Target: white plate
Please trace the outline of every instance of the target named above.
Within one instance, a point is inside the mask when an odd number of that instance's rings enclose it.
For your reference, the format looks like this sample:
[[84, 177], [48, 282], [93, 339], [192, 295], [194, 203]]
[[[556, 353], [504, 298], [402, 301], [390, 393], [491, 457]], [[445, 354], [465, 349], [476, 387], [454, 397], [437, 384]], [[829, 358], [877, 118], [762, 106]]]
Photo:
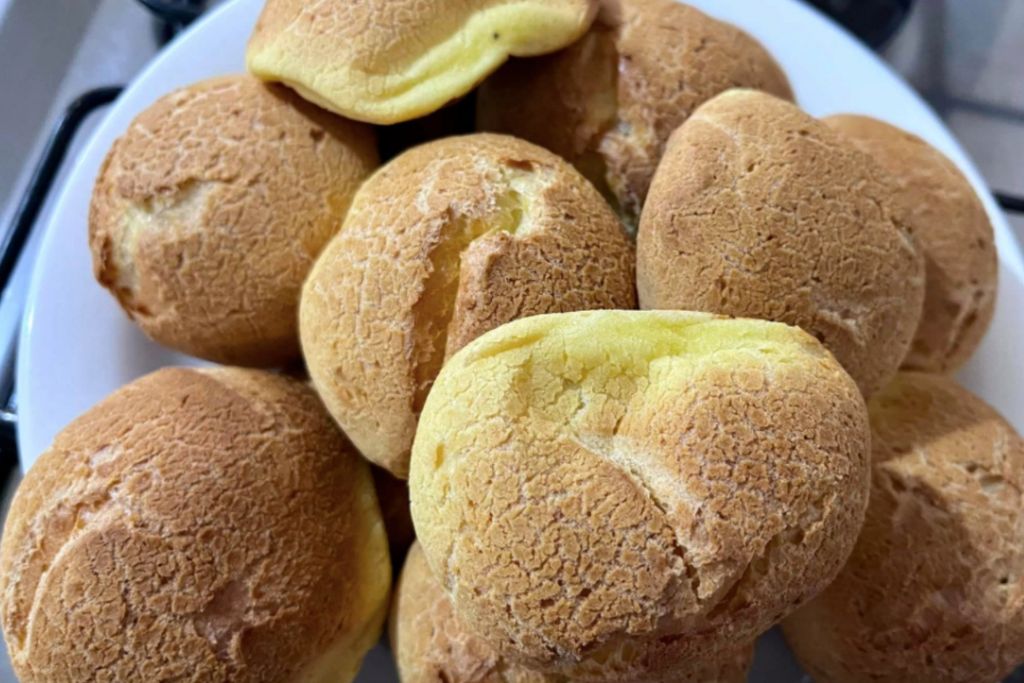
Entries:
[[[122, 95], [81, 155], [53, 212], [34, 270], [21, 337], [17, 376], [20, 416], [19, 443], [23, 467], [29, 467], [63, 425], [120, 385], [163, 365], [196, 362], [150, 343], [124, 316], [114, 301], [93, 279], [85, 233], [91, 185], [107, 149], [137, 113], [168, 91], [206, 77], [242, 70], [245, 45], [263, 0], [234, 0], [208, 15], [166, 49]], [[1024, 430], [1024, 380], [1018, 348], [1023, 330], [1019, 318], [1024, 309], [1024, 263], [1019, 246], [973, 165], [929, 107], [874, 55], [833, 24], [795, 0], [689, 0], [711, 14], [739, 25], [762, 41], [786, 69], [801, 105], [814, 116], [846, 111], [870, 114], [917, 133], [951, 157], [979, 190], [994, 225], [1000, 257], [1000, 291], [994, 322], [985, 342], [961, 376], [966, 385], [995, 405], [1020, 430]], [[799, 676], [774, 640], [762, 647], [752, 680], [795, 681]], [[360, 681], [394, 680], [381, 653], [375, 652]]]

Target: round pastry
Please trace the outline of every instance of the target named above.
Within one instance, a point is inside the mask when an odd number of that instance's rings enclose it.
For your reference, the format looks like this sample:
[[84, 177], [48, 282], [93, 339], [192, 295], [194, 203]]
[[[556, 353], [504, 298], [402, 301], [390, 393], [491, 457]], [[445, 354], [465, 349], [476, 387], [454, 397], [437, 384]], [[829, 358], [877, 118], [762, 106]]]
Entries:
[[166, 95], [138, 116], [109, 152], [94, 187], [89, 220], [89, 236], [96, 279], [114, 294], [128, 315], [154, 340], [189, 354], [217, 362], [261, 366], [282, 365], [298, 357], [297, 306], [302, 283], [318, 253], [340, 225], [355, 190], [377, 163], [372, 129], [326, 114], [281, 87], [267, 86], [248, 76], [230, 76], [204, 81]]
[[868, 404], [872, 424], [873, 464], [870, 501], [865, 525], [848, 564], [831, 586], [784, 622], [784, 634], [805, 668], [820, 683], [902, 683], [909, 680], [936, 683], [984, 683], [1005, 679], [1024, 658], [1024, 441], [996, 411], [945, 376], [902, 372]]
[[557, 54], [528, 60], [513, 60], [482, 84], [478, 98], [478, 125], [483, 129], [511, 133], [545, 146], [568, 159], [610, 197], [630, 224], [635, 226], [656, 167], [670, 134], [703, 102], [732, 87], [751, 87], [792, 100], [788, 79], [771, 56], [754, 38], [732, 25], [715, 20], [696, 9], [672, 0], [605, 0], [597, 20], [583, 39]]
[[592, 186], [567, 163], [544, 149], [511, 137], [480, 134], [444, 139], [412, 149], [383, 166], [360, 190], [341, 231], [325, 249], [305, 283], [300, 308], [300, 330], [303, 350], [312, 379], [331, 413], [365, 456], [403, 479], [407, 476], [409, 453], [420, 409], [444, 358], [478, 335], [509, 320], [538, 313], [605, 308], [635, 308], [634, 255], [617, 219]]
[[14, 669], [22, 683], [53, 683], [107, 680], [125, 683], [179, 680], [253, 682], [347, 682], [353, 680], [365, 652], [377, 641], [386, 612], [391, 573], [386, 540], [368, 466], [350, 448], [310, 388], [299, 382], [261, 371], [222, 368], [213, 370], [163, 369], [123, 387], [67, 426], [28, 472], [13, 499], [0, 547], [0, 617]]
[[[461, 625], [441, 584], [433, 577], [419, 544], [414, 544], [409, 552], [392, 604], [389, 627], [392, 645], [402, 683], [435, 683], [442, 680], [451, 683], [563, 683], [568, 679], [562, 674], [544, 674], [505, 660], [483, 640]], [[754, 653], [752, 644], [727, 653], [708, 664], [692, 660], [663, 671], [646, 669], [639, 665], [647, 662], [597, 661], [586, 662], [590, 667], [576, 667], [569, 679], [576, 683], [744, 683]]]
[[847, 137], [850, 142], [869, 154], [892, 175], [898, 196], [906, 205], [908, 222], [924, 255], [926, 274], [926, 284], [923, 314], [908, 355], [902, 365], [907, 369], [934, 372], [950, 372], [960, 367], [973, 353], [991, 322], [995, 301], [998, 263], [992, 226], [984, 207], [969, 181], [948, 158], [917, 136], [870, 117], [851, 115], [825, 117], [824, 122]]
[[414, 524], [428, 562], [450, 596], [460, 620], [502, 654], [541, 671], [572, 672], [587, 660], [653, 658], [662, 666], [711, 657], [751, 640], [827, 585], [844, 563], [860, 529], [868, 492], [869, 427], [864, 402], [854, 382], [822, 346], [803, 331], [782, 324], [675, 311], [595, 311], [531, 317], [510, 323], [479, 337], [453, 356], [441, 371], [423, 410], [412, 453], [410, 489]]
[[414, 543], [409, 551], [392, 602], [388, 629], [401, 683], [435, 683], [440, 680], [449, 683], [558, 683], [557, 679], [505, 661], [484, 641], [466, 629], [457, 621], [450, 602], [439, 584], [430, 571], [419, 545]]
[[904, 360], [920, 318], [924, 293], [924, 265], [887, 174], [869, 156], [845, 143], [837, 133], [784, 100], [754, 91], [734, 89], [705, 103], [673, 134], [654, 179], [641, 220], [637, 245], [637, 280], [641, 308], [697, 310], [778, 321], [802, 327], [823, 342], [856, 381], [866, 396], [883, 385]]
[[249, 44], [246, 59], [249, 70], [262, 79], [285, 82], [311, 102], [351, 118], [378, 124], [392, 124], [426, 115], [468, 92], [510, 56], [529, 56], [552, 52], [577, 40], [590, 25], [598, 8], [595, 0], [350, 0], [344, 2], [310, 3], [305, 0], [267, 0]]

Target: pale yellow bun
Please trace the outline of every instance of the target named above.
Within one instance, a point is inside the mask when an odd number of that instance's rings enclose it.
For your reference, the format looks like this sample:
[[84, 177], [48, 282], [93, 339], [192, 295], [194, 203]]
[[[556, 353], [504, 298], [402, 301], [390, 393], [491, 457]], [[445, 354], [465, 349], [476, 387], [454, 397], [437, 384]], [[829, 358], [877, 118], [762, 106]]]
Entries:
[[504, 656], [537, 669], [573, 676], [588, 660], [653, 661], [659, 668], [720, 654], [748, 642], [826, 586], [843, 565], [861, 527], [868, 491], [869, 430], [865, 404], [854, 382], [823, 347], [803, 331], [781, 324], [675, 311], [595, 311], [530, 317], [484, 334], [454, 355], [441, 371], [423, 410], [412, 454], [410, 487], [414, 525], [430, 566], [449, 594], [460, 620]]
[[368, 466], [351, 449], [309, 388], [293, 380], [259, 371], [223, 368], [214, 370], [163, 369], [123, 387], [67, 426], [25, 476], [12, 502], [0, 547], [0, 616], [13, 667], [22, 683], [77, 683], [100, 680], [127, 683], [179, 680], [278, 683], [345, 683], [353, 679], [365, 652], [377, 641], [386, 612], [390, 578], [387, 544]]
[[784, 622], [785, 635], [803, 665], [818, 683], [989, 683], [1004, 679], [1024, 658], [1024, 439], [992, 408], [945, 376], [902, 372], [869, 402], [873, 441], [873, 465], [871, 495], [864, 528], [847, 566], [827, 590]]
[[570, 681], [577, 683], [744, 683], [753, 655], [753, 645], [748, 645], [719, 656], [710, 662], [690, 660], [659, 670], [650, 666], [650, 660], [638, 656], [631, 663], [612, 658], [606, 661], [592, 660], [574, 668], [571, 675], [541, 673], [505, 660], [484, 640], [475, 635], [460, 623], [443, 588], [431, 572], [420, 546], [415, 543], [409, 552], [392, 604], [389, 626], [392, 646], [402, 683], [566, 683]]
[[305, 0], [267, 0], [249, 44], [246, 59], [249, 70], [260, 78], [287, 83], [312, 102], [353, 119], [379, 124], [392, 124], [426, 115], [468, 92], [511, 56], [528, 56], [548, 53], [570, 44], [585, 32], [597, 11], [596, 0], [340, 0], [312, 3]]
[[590, 309], [635, 307], [634, 253], [614, 214], [589, 183], [567, 163], [546, 150], [512, 137], [481, 134], [443, 139], [407, 151], [382, 168], [360, 190], [341, 231], [324, 250], [305, 285], [300, 306], [301, 342], [312, 380], [331, 413], [365, 456], [403, 479], [407, 476], [409, 452], [422, 403], [446, 356], [480, 334], [510, 320], [539, 313]]
[[802, 327], [825, 344], [867, 395], [881, 387], [903, 362], [920, 319], [924, 294], [924, 264], [893, 188], [894, 181], [872, 158], [845, 142], [839, 134], [786, 101], [752, 90], [732, 90], [703, 104], [673, 135], [656, 174], [641, 219], [638, 240], [637, 288], [642, 308], [696, 310], [779, 321]]
[[513, 60], [482, 84], [478, 99], [478, 123], [483, 129], [511, 133], [545, 146], [574, 163], [600, 188], [607, 189], [630, 224], [636, 223], [653, 175], [670, 134], [703, 102], [732, 87], [751, 87], [792, 100], [788, 79], [768, 52], [757, 41], [735, 26], [716, 20], [691, 7], [672, 0], [605, 0], [597, 20], [585, 38], [557, 54], [528, 60]]
[[110, 150], [94, 187], [89, 219], [89, 236], [95, 275], [147, 335], [166, 346], [215, 362], [259, 366], [283, 365], [299, 356], [296, 318], [300, 287], [319, 251], [339, 227], [356, 188], [377, 164], [373, 130], [320, 111], [283, 88], [264, 85], [250, 76], [229, 76], [196, 83], [163, 97], [138, 116]]
[[923, 314], [909, 353], [902, 364], [905, 369], [933, 372], [950, 372], [960, 367], [975, 351], [991, 321], [996, 298], [998, 265], [993, 230], [984, 207], [969, 181], [948, 158], [917, 136], [876, 119], [854, 115], [838, 115], [825, 118], [824, 122], [847, 137], [851, 142], [874, 157], [892, 176], [898, 197], [905, 202], [909, 224], [924, 255], [926, 270], [926, 287]]

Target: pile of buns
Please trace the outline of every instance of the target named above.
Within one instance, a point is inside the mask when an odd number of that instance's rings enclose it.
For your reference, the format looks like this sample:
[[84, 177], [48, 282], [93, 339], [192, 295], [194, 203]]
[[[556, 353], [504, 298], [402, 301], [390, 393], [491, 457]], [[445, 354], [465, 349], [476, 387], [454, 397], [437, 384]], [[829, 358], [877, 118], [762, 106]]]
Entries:
[[[153, 341], [226, 367], [160, 370], [125, 386], [67, 426], [26, 475], [11, 506], [0, 547], [0, 623], [20, 681], [222, 681], [347, 683], [384, 632], [404, 683], [723, 683], [745, 681], [757, 637], [778, 623], [800, 662], [817, 682], [998, 681], [1024, 660], [1024, 441], [998, 413], [949, 378], [976, 350], [993, 314], [997, 265], [992, 226], [970, 183], [947, 158], [912, 134], [860, 115], [814, 118], [798, 108], [783, 70], [755, 38], [674, 0], [267, 1], [246, 55], [250, 74], [215, 78], [169, 93], [139, 115], [110, 151], [95, 185], [88, 226], [96, 278]], [[475, 125], [438, 139], [459, 124], [436, 122], [468, 105], [476, 109]], [[379, 151], [398, 135], [419, 141], [381, 164]]]

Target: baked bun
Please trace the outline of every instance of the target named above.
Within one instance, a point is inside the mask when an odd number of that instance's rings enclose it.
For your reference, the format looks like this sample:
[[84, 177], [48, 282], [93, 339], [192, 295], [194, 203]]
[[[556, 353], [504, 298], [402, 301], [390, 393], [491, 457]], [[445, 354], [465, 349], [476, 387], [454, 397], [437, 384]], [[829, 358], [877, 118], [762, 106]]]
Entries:
[[1024, 658], [1024, 440], [992, 408], [945, 376], [902, 372], [869, 402], [873, 439], [872, 493], [864, 527], [849, 562], [831, 587], [784, 622], [785, 635], [803, 665], [818, 683], [902, 683], [913, 680], [934, 683], [985, 683], [1004, 679]]
[[[483, 640], [461, 625], [441, 584], [434, 578], [418, 543], [410, 549], [392, 604], [390, 624], [391, 641], [402, 683], [553, 683], [565, 683], [566, 676], [540, 673], [505, 660]], [[571, 679], [575, 683], [745, 683], [754, 647], [748, 644], [709, 663], [690, 661], [665, 671], [643, 670], [635, 661], [624, 668], [620, 661], [590, 662], [590, 671], [577, 667]]]
[[600, 188], [607, 190], [629, 223], [635, 226], [657, 164], [670, 135], [701, 103], [732, 87], [751, 87], [792, 100], [788, 79], [768, 52], [754, 39], [733, 25], [718, 21], [694, 8], [672, 0], [605, 0], [597, 20], [583, 40], [553, 55], [527, 60], [513, 60], [482, 84], [478, 98], [478, 125], [483, 129], [511, 133], [547, 147], [574, 163]]
[[652, 185], [638, 231], [637, 278], [641, 308], [696, 310], [779, 321], [802, 327], [825, 344], [867, 395], [881, 387], [903, 362], [920, 319], [924, 290], [924, 265], [899, 206], [890, 176], [867, 155], [848, 144], [837, 133], [788, 102], [751, 90], [732, 90], [705, 103], [673, 134]]
[[110, 150], [94, 187], [89, 219], [89, 236], [96, 279], [114, 294], [128, 315], [154, 340], [181, 351], [215, 362], [268, 367], [284, 364], [298, 357], [297, 310], [300, 287], [320, 250], [339, 227], [356, 189], [377, 164], [374, 137], [370, 127], [340, 119], [313, 107], [285, 89], [266, 85], [248, 76], [229, 76], [200, 82], [166, 95], [140, 114]]
[[596, 0], [357, 0], [310, 3], [306, 0], [267, 0], [251, 39], [246, 58], [249, 70], [262, 79], [285, 82], [310, 101], [350, 118], [378, 124], [392, 124], [426, 115], [468, 92], [510, 56], [528, 56], [552, 52], [573, 42], [585, 32], [597, 11]]
[[466, 629], [457, 621], [450, 602], [440, 585], [431, 573], [419, 545], [414, 543], [409, 550], [392, 602], [389, 626], [391, 644], [402, 683], [436, 683], [441, 680], [450, 683], [558, 683], [556, 678], [506, 662], [484, 641]]
[[460, 620], [504, 655], [537, 669], [573, 676], [583, 661], [650, 658], [662, 665], [712, 656], [751, 640], [827, 585], [845, 562], [862, 523], [868, 488], [869, 430], [865, 404], [854, 382], [825, 349], [804, 331], [781, 324], [675, 311], [596, 311], [532, 317], [507, 324], [470, 343], [447, 362], [426, 401], [413, 447], [410, 488], [414, 525], [430, 566], [449, 594]]
[[926, 270], [926, 285], [923, 314], [908, 355], [903, 362], [903, 368], [931, 372], [950, 372], [960, 367], [975, 351], [991, 321], [995, 302], [998, 263], [992, 226], [985, 209], [970, 183], [950, 160], [919, 137], [876, 119], [854, 115], [836, 115], [822, 120], [882, 165], [894, 179], [897, 196], [906, 204], [908, 222], [924, 255]]
[[13, 500], [0, 547], [0, 617], [14, 669], [22, 683], [196, 681], [344, 683], [353, 679], [365, 652], [377, 641], [386, 612], [390, 575], [386, 540], [368, 466], [354, 453], [309, 388], [299, 382], [260, 371], [222, 368], [209, 370], [163, 369], [123, 387], [67, 426], [28, 472]]
[[539, 313], [604, 308], [635, 308], [634, 253], [614, 214], [589, 183], [568, 164], [546, 150], [511, 137], [479, 134], [440, 140], [407, 151], [379, 170], [360, 190], [340, 233], [324, 250], [305, 285], [300, 306], [300, 328], [303, 350], [312, 379], [331, 413], [365, 456], [403, 479], [407, 476], [409, 452], [422, 403], [446, 356], [480, 334], [510, 320]]

